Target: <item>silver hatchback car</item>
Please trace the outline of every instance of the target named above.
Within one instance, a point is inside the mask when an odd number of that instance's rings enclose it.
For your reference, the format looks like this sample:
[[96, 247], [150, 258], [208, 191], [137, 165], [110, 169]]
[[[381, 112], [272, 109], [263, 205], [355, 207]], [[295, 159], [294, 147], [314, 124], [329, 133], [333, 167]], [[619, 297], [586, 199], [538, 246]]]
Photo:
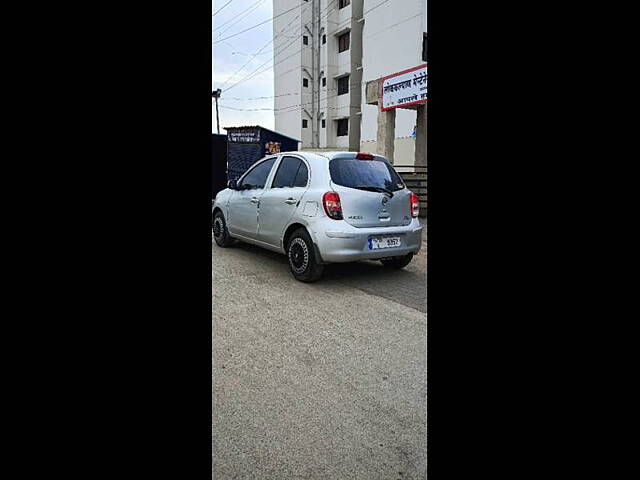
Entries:
[[239, 240], [287, 255], [291, 271], [295, 278], [304, 282], [313, 282], [321, 277], [325, 263], [350, 262], [365, 259], [380, 260], [385, 267], [403, 269], [420, 249], [422, 227], [418, 219], [419, 209], [418, 197], [406, 188], [402, 180], [392, 166], [384, 157], [365, 153], [345, 152], [305, 152], [282, 153], [268, 156], [257, 162], [237, 181], [229, 181], [228, 188], [218, 193], [213, 204], [213, 237], [218, 246], [226, 247]]

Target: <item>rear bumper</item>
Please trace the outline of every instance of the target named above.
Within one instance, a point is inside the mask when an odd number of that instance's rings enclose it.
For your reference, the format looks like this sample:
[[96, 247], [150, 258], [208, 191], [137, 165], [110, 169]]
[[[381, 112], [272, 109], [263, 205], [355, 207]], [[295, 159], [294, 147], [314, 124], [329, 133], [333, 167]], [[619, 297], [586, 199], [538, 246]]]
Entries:
[[[389, 257], [405, 255], [409, 253], [416, 253], [420, 250], [422, 242], [422, 231], [423, 227], [415, 217], [408, 226], [394, 227], [356, 228], [343, 221], [336, 221], [330, 220], [329, 224], [322, 222], [324, 229], [314, 232], [315, 239], [318, 249], [323, 261], [332, 263], [349, 262], [366, 259], [380, 259]], [[370, 249], [369, 238], [373, 236], [391, 236], [400, 238], [400, 246], [376, 250]]]

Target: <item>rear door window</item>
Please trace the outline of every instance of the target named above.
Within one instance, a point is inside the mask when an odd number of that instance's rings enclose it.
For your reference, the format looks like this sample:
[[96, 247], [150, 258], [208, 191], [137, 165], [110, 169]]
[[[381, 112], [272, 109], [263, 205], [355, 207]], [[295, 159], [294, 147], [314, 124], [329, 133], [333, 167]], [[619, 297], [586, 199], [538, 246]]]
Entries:
[[308, 182], [308, 170], [306, 165], [304, 162], [300, 162], [300, 166], [297, 173], [293, 187], [306, 187]]
[[272, 188], [306, 187], [308, 178], [308, 171], [304, 162], [297, 158], [293, 157], [284, 157], [279, 166], [273, 181]]
[[292, 157], [284, 157], [281, 162], [276, 173], [272, 186], [272, 188], [284, 188], [293, 187], [297, 173], [301, 163], [299, 159]]
[[329, 167], [332, 181], [339, 185], [352, 188], [383, 188], [392, 191], [396, 191], [404, 188], [404, 184], [402, 180], [392, 167], [384, 161], [376, 159], [372, 160], [363, 160], [352, 158], [338, 158], [330, 161]]

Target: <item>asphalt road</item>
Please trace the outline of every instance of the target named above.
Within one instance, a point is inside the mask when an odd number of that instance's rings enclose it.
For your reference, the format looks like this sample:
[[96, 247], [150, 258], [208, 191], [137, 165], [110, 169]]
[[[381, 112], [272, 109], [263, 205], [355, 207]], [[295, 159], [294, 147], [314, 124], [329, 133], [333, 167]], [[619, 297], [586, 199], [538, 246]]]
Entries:
[[322, 280], [312, 285], [295, 281], [289, 272], [286, 257], [244, 244], [225, 249], [213, 245], [213, 478], [217, 480], [236, 479], [351, 479], [426, 479], [426, 246], [424, 242], [421, 252], [404, 271], [386, 271], [378, 261], [327, 266]]

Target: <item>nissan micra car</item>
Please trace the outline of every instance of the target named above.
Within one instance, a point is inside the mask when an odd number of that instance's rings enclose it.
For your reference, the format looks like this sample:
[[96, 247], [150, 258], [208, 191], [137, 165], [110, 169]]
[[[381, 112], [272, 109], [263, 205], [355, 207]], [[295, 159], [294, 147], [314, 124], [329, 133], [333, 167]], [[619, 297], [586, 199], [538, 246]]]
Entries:
[[344, 152], [305, 152], [281, 153], [267, 156], [257, 162], [237, 180], [230, 180], [227, 188], [218, 193], [213, 204], [213, 238], [218, 246], [227, 247], [239, 240], [287, 255], [291, 272], [296, 279], [306, 282], [319, 280], [327, 263], [379, 260], [387, 268], [404, 268], [421, 248], [421, 225], [418, 219], [419, 203], [417, 195], [407, 189], [399, 175], [384, 157], [366, 153]]

